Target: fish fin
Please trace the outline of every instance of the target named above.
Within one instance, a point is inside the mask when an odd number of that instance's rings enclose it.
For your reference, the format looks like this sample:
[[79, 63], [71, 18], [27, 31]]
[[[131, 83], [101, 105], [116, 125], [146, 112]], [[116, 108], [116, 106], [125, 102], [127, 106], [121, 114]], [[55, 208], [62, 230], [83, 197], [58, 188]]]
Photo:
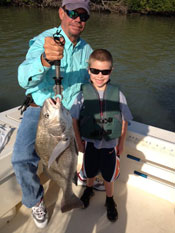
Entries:
[[62, 152], [69, 146], [70, 142], [70, 138], [67, 139], [69, 140], [63, 141], [64, 140], [59, 141], [55, 148], [53, 150], [48, 162], [48, 168], [50, 168], [50, 167], [54, 160], [55, 161], [59, 156], [59, 154], [60, 156]]
[[71, 198], [69, 200], [65, 200], [63, 199], [61, 203], [61, 210], [63, 213], [71, 210], [75, 208], [83, 208], [83, 206], [84, 206], [82, 201], [76, 196], [73, 194], [72, 194]]

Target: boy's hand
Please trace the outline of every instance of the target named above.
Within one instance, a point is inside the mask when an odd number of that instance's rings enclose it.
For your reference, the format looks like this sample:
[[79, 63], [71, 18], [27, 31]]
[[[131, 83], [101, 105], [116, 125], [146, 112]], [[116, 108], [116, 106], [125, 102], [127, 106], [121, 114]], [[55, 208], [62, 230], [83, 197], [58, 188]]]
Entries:
[[124, 147], [123, 143], [120, 143], [120, 141], [117, 147], [116, 146], [117, 151], [117, 155], [121, 155], [123, 153]]
[[78, 151], [84, 153], [85, 151], [85, 145], [84, 141], [81, 141], [77, 143], [78, 149]]
[[121, 155], [123, 153], [124, 149], [124, 144], [127, 130], [128, 122], [124, 120], [122, 122], [122, 130], [121, 135], [119, 139], [119, 142], [116, 148], [117, 150], [117, 155]]

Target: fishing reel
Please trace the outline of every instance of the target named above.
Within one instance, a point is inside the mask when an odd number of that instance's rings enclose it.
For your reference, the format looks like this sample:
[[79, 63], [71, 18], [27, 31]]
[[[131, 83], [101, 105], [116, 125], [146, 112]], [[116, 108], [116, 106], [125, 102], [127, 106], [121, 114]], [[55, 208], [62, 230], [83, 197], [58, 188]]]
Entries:
[[[61, 46], [63, 46], [64, 48], [65, 43], [65, 39], [63, 35], [61, 33], [61, 29], [59, 32], [57, 29], [56, 33], [53, 34], [54, 41]], [[54, 60], [54, 65], [60, 65], [60, 60], [56, 60], [55, 62]]]

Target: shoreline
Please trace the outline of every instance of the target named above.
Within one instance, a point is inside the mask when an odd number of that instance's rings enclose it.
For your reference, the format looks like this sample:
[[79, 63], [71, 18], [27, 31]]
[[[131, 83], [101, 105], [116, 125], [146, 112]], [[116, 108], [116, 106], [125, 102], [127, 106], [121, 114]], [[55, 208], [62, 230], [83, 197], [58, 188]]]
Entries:
[[[103, 1], [102, 0], [100, 4], [96, 3], [93, 3], [97, 1], [91, 1], [90, 5], [91, 11], [92, 12], [96, 12], [105, 14], [109, 14], [128, 15], [142, 15], [163, 16], [168, 17], [175, 16], [175, 10], [173, 11], [164, 11], [152, 10], [148, 8], [143, 8], [138, 10], [134, 9], [131, 9], [134, 7], [130, 6], [130, 7], [125, 3], [123, 1], [117, 2], [119, 1]], [[61, 1], [57, 1], [53, 0], [49, 1], [45, 0], [39, 3], [37, 1], [29, 0], [25, 2], [21, 0], [12, 0], [7, 3], [6, 0], [0, 4], [0, 7], [19, 7], [24, 8], [22, 7], [29, 8], [59, 8], [61, 4]]]

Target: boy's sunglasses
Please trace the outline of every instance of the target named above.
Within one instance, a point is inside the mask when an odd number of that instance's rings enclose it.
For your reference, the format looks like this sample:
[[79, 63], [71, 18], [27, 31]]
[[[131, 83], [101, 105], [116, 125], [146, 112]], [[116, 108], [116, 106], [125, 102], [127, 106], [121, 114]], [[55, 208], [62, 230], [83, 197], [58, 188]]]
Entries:
[[111, 73], [111, 69], [109, 70], [101, 70], [93, 68], [90, 68], [90, 71], [91, 73], [96, 75], [100, 73], [101, 71], [102, 75], [109, 75]]
[[78, 13], [77, 11], [73, 10], [68, 10], [63, 8], [63, 9], [66, 13], [71, 19], [77, 19], [75, 18], [80, 17], [80, 19], [82, 22], [86, 22], [89, 18], [89, 15], [86, 13]]

